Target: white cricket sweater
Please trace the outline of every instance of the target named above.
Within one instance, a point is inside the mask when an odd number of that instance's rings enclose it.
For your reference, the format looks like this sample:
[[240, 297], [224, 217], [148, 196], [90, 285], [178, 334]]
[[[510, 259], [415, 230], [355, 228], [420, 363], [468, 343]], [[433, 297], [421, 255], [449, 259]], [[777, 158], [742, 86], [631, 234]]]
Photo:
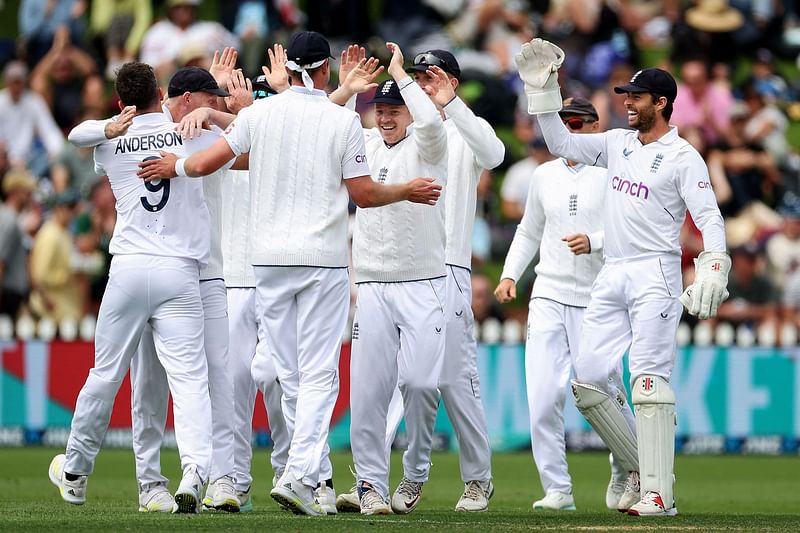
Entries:
[[[541, 258], [535, 269], [537, 275], [531, 297], [547, 298], [569, 306], [586, 307], [589, 303], [591, 286], [603, 263], [601, 251], [603, 244], [602, 226], [607, 178], [607, 169], [580, 164], [570, 168], [564, 158], [541, 164], [534, 172], [530, 185], [523, 217], [517, 229], [507, 255], [501, 277], [518, 281], [538, 250]], [[591, 253], [577, 256], [570, 251], [566, 243], [561, 240], [565, 236], [581, 233], [589, 235]]]
[[357, 113], [332, 103], [322, 91], [307, 92], [293, 88], [275, 96], [257, 101], [241, 111], [228, 128], [224, 136], [235, 154], [249, 152], [251, 230], [248, 247], [252, 264], [256, 266], [306, 266], [344, 268], [348, 266], [347, 228], [348, 218], [348, 193], [343, 180], [355, 176], [343, 175], [348, 145], [349, 132], [353, 128], [361, 129]]
[[223, 260], [223, 270], [226, 287], [233, 287], [242, 288], [255, 287], [255, 276], [253, 267], [248, 255], [248, 243], [251, 231], [250, 216], [249, 172], [245, 171], [229, 170], [224, 178], [225, 182], [225, 193], [222, 197], [221, 222], [221, 244]]
[[623, 259], [653, 256], [664, 254], [681, 255], [679, 236], [687, 208], [703, 236], [705, 251], [722, 251], [726, 249], [724, 223], [717, 204], [705, 163], [700, 154], [686, 141], [680, 137], [674, 126], [658, 140], [643, 145], [639, 138], [639, 131], [616, 129], [594, 134], [571, 134], [556, 113], [545, 113], [537, 116], [544, 137], [551, 152], [565, 158], [606, 168], [608, 172], [605, 218], [605, 259]]
[[447, 192], [445, 196], [446, 217], [446, 263], [469, 269], [471, 268], [473, 226], [475, 217], [477, 188], [481, 173], [485, 169], [492, 169], [503, 163], [505, 147], [489, 124], [483, 119], [475, 115], [460, 98], [456, 97], [443, 108], [446, 114], [445, 127], [447, 134], [448, 166]]
[[[428, 279], [446, 276], [445, 255], [445, 198], [440, 198], [435, 207], [403, 201], [377, 208], [357, 209], [353, 241], [353, 263], [356, 283], [367, 282], [401, 282]], [[404, 139], [390, 148], [385, 144], [378, 129], [365, 130], [365, 139], [372, 177], [378, 183], [401, 184], [418, 177], [433, 177], [444, 186], [443, 195], [447, 195], [447, 136], [441, 116], [433, 103], [420, 87], [409, 77], [399, 81], [401, 93], [414, 120]]]

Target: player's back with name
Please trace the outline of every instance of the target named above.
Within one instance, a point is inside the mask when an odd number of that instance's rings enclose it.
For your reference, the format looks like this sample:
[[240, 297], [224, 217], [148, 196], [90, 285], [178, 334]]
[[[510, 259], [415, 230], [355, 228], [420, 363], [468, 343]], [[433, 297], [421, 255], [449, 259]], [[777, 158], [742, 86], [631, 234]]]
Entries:
[[111, 254], [141, 254], [196, 259], [202, 266], [208, 262], [210, 243], [209, 213], [204, 198], [202, 178], [176, 178], [145, 183], [137, 174], [140, 162], [146, 159], [160, 157], [159, 151], [167, 151], [185, 157], [208, 146], [219, 137], [209, 131], [194, 139], [183, 139], [175, 130], [176, 125], [159, 112], [136, 116], [125, 135], [106, 141], [95, 148], [95, 165], [98, 173], [107, 174], [116, 199], [117, 219], [110, 247]]

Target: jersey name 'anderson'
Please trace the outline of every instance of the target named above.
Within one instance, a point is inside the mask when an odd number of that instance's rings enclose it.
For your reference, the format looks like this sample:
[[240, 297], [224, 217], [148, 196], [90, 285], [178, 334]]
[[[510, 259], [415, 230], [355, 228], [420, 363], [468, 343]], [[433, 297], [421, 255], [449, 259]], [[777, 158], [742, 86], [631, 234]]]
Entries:
[[175, 132], [169, 132], [165, 133], [160, 133], [149, 135], [126, 137], [121, 137], [117, 142], [114, 154], [116, 155], [122, 153], [160, 149], [167, 147], [179, 146], [183, 146], [183, 141], [179, 133]]

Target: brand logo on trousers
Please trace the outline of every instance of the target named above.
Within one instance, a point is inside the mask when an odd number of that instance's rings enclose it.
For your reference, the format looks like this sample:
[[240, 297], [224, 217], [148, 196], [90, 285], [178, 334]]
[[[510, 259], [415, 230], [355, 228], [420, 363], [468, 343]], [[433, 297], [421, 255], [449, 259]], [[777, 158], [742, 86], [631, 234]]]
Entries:
[[653, 387], [653, 381], [651, 377], [647, 377], [643, 379], [643, 384], [642, 386], [644, 391], [651, 391]]
[[649, 198], [649, 188], [642, 182], [636, 183], [618, 176], [614, 176], [611, 182], [613, 190], [635, 197], [646, 200]]

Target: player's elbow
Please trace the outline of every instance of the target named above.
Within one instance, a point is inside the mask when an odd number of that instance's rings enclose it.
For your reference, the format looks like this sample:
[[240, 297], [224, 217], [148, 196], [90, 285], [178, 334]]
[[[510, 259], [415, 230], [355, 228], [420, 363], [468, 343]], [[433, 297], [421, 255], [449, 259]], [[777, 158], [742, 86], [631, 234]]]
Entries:
[[373, 191], [368, 190], [360, 191], [355, 194], [351, 194], [351, 198], [358, 208], [370, 208], [376, 206], [376, 196]]

